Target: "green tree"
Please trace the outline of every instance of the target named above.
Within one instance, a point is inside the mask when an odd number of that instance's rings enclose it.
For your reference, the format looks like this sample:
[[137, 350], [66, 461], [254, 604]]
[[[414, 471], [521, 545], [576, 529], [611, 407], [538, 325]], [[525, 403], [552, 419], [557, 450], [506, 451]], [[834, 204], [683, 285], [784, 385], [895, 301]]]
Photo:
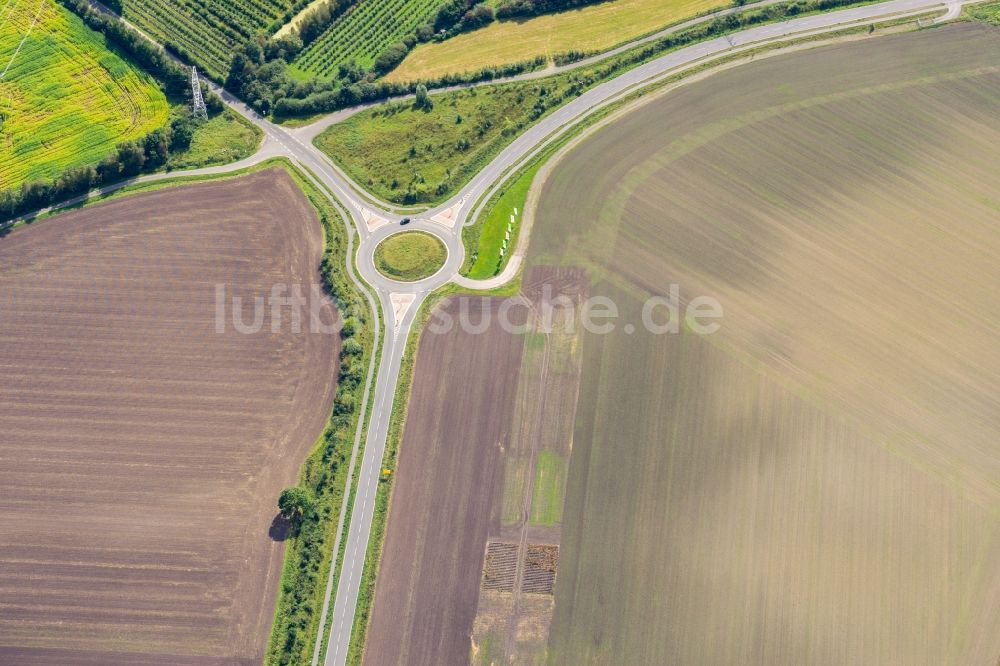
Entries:
[[169, 155], [169, 132], [162, 129], [157, 129], [146, 136], [143, 143], [144, 161], [143, 168], [152, 170], [162, 166], [166, 161]]
[[127, 177], [132, 177], [137, 175], [142, 171], [145, 161], [145, 153], [142, 146], [133, 141], [120, 143], [117, 148], [118, 156], [118, 161], [121, 166], [121, 174]]
[[192, 141], [194, 132], [193, 121], [189, 116], [175, 117], [171, 123], [170, 144], [170, 151], [179, 152], [189, 149]]
[[417, 108], [429, 110], [434, 107], [429, 97], [427, 87], [423, 84], [416, 85], [415, 94], [415, 104]]
[[306, 489], [299, 486], [284, 489], [278, 498], [278, 507], [282, 516], [293, 521], [298, 522], [305, 515], [313, 510], [314, 506], [314, 501], [311, 495]]
[[373, 65], [374, 71], [378, 74], [386, 74], [397, 66], [406, 56], [409, 50], [406, 44], [402, 42], [395, 42], [385, 49], [376, 59]]

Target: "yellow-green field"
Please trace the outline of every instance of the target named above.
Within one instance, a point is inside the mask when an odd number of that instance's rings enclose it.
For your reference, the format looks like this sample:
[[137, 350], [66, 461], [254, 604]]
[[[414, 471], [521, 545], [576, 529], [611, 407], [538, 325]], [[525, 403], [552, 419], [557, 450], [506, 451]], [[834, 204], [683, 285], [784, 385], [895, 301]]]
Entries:
[[81, 20], [50, 0], [11, 0], [0, 7], [0, 72], [7, 71], [0, 82], [0, 111], [4, 119], [0, 136], [0, 189], [16, 187], [25, 181], [56, 176], [66, 168], [96, 162], [106, 156], [121, 141], [139, 137], [162, 125], [168, 116], [168, 102], [154, 81], [107, 48], [102, 36], [88, 29]]
[[550, 56], [571, 51], [602, 51], [652, 32], [657, 29], [729, 4], [724, 0], [616, 0], [574, 10], [536, 17], [522, 21], [497, 21], [477, 31], [462, 34], [442, 42], [419, 45], [394, 71], [385, 77], [388, 81], [403, 81], [432, 78], [527, 60], [540, 55]]
[[[811, 664], [995, 665], [1000, 649], [996, 618], [1000, 602], [1000, 354], [996, 334], [1000, 313], [1000, 28], [965, 24], [841, 44], [755, 62], [678, 89], [597, 132], [560, 162], [541, 192], [527, 268], [557, 264], [587, 267], [593, 295], [610, 297], [620, 312], [615, 334], [586, 334], [565, 506], [548, 663]], [[651, 295], [667, 295], [670, 284], [680, 284], [681, 301], [708, 295], [723, 304], [722, 329], [713, 335], [647, 333], [642, 306]]]

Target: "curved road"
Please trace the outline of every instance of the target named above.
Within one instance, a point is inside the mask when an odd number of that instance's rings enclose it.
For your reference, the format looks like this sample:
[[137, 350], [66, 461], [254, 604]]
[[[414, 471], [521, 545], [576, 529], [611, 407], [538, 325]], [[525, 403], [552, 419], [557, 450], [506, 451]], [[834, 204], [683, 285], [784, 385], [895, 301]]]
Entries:
[[[375, 312], [376, 335], [382, 328], [382, 354], [377, 376], [367, 388], [375, 393], [347, 538], [345, 555], [333, 605], [333, 614], [325, 666], [338, 666], [346, 662], [372, 520], [389, 423], [405, 344], [419, 306], [430, 292], [450, 281], [472, 288], [487, 285], [457, 276], [464, 259], [462, 228], [475, 219], [478, 202], [485, 202], [508, 174], [591, 113], [647, 85], [714, 60], [765, 45], [938, 9], [949, 10], [944, 18], [954, 18], [969, 0], [891, 0], [881, 3], [823, 13], [760, 26], [679, 49], [630, 70], [591, 89], [556, 110], [520, 135], [451, 199], [436, 207], [415, 215], [407, 230], [418, 229], [433, 233], [444, 241], [449, 252], [446, 268], [430, 278], [406, 285], [389, 279], [376, 272], [371, 256], [378, 242], [399, 230], [400, 216], [391, 205], [377, 200], [350, 179], [311, 143], [322, 129], [363, 107], [338, 112], [305, 127], [289, 129], [271, 123], [222, 90], [214, 88], [229, 106], [264, 130], [265, 138], [258, 152], [248, 159], [226, 166], [142, 177], [139, 182], [189, 175], [230, 172], [275, 157], [286, 157], [304, 169], [348, 219], [351, 243], [358, 241], [357, 272], [376, 292], [383, 319]], [[319, 627], [325, 627], [332, 594], [332, 570]], [[344, 503], [332, 556], [336, 559], [346, 519]], [[703, 17], [640, 40], [648, 40], [708, 19]], [[350, 462], [353, 471], [360, 441], [360, 424]], [[532, 78], [553, 73], [552, 68], [516, 78]], [[317, 665], [322, 636], [318, 636], [312, 664]], [[348, 256], [348, 273], [358, 283]], [[126, 183], [102, 189], [104, 193], [123, 187]], [[516, 264], [503, 276], [514, 277]], [[572, 65], [581, 67], [594, 59]]]

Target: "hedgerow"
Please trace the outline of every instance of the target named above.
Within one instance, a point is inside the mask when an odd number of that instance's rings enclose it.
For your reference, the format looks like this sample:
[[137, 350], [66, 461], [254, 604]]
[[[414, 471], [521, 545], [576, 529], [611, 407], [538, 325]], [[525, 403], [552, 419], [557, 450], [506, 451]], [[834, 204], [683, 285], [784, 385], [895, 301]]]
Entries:
[[286, 547], [285, 560], [269, 646], [265, 661], [270, 666], [310, 663], [314, 644], [320, 632], [319, 622], [332, 555], [336, 527], [346, 484], [347, 464], [358, 422], [367, 372], [373, 348], [373, 332], [366, 302], [346, 274], [347, 238], [343, 221], [332, 206], [310, 183], [293, 173], [315, 208], [325, 231], [326, 245], [320, 271], [327, 292], [336, 304], [342, 318], [340, 362], [336, 395], [328, 424], [317, 445], [304, 464], [298, 484], [313, 498], [313, 509], [303, 515]]

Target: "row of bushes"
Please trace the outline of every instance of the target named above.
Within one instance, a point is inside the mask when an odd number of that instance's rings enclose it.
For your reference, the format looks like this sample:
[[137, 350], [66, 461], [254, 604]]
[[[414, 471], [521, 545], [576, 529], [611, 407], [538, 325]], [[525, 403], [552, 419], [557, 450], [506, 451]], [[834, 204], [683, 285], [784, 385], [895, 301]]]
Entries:
[[606, 1], [607, 0], [501, 0], [496, 9], [496, 17], [502, 19], [507, 18], [524, 17], [556, 12]]
[[[288, 75], [287, 66], [309, 44], [319, 36], [357, 0], [329, 0], [304, 18], [294, 33], [275, 40], [260, 36], [248, 43], [234, 55], [225, 83], [226, 87], [261, 114], [289, 117], [329, 112], [356, 104], [376, 101], [414, 92], [417, 83], [396, 84], [377, 81], [378, 77], [394, 69], [417, 43], [445, 39], [461, 32], [475, 29], [494, 20], [494, 10], [486, 4], [474, 4], [474, 0], [451, 0], [440, 7], [428, 23], [420, 26], [413, 33], [390, 45], [376, 58], [370, 70], [365, 70], [353, 62], [343, 63], [333, 80], [324, 80], [314, 77], [306, 80]], [[548, 60], [540, 56], [530, 60], [422, 81], [427, 87], [442, 87], [512, 76], [544, 66]]]
[[[324, 80], [314, 77], [304, 81], [287, 73], [287, 66], [304, 48], [323, 34], [357, 0], [330, 0], [308, 14], [293, 33], [277, 39], [268, 39], [262, 35], [249, 42], [234, 55], [225, 82], [225, 87], [241, 98], [259, 113], [289, 116], [329, 111], [356, 103], [412, 92], [412, 87], [401, 87], [382, 83], [374, 84], [376, 77], [394, 68], [418, 41], [427, 41], [437, 33], [443, 39], [452, 30], [471, 29], [460, 25], [473, 0], [451, 0], [441, 7], [433, 19], [414, 33], [391, 45], [377, 57], [371, 69], [366, 71], [353, 62], [342, 64], [335, 79]], [[372, 85], [378, 85], [378, 91], [373, 90]]]
[[[288, 115], [324, 113], [360, 103], [380, 100], [399, 95], [412, 93], [419, 84], [433, 89], [458, 85], [466, 85], [510, 77], [544, 67], [548, 61], [543, 55], [533, 59], [498, 67], [488, 67], [477, 71], [455, 74], [403, 84], [390, 84], [383, 82], [337, 89], [329, 93], [300, 99], [285, 100], [276, 107], [276, 114], [282, 113]], [[795, 16], [803, 13], [826, 10], [859, 3], [867, 0], [800, 0], [746, 12], [730, 14], [705, 23], [680, 34], [664, 37], [610, 59], [601, 70], [603, 79], [621, 70], [647, 60], [663, 52], [748, 26]], [[600, 53], [574, 50], [553, 56], [553, 62], [561, 67]]]
[[497, 67], [491, 67], [473, 72], [461, 74], [450, 74], [439, 78], [417, 82], [395, 83], [380, 81], [361, 80], [353, 83], [348, 80], [329, 90], [314, 93], [301, 98], [288, 97], [278, 100], [273, 107], [274, 115], [278, 117], [289, 117], [327, 113], [359, 104], [381, 101], [400, 96], [414, 93], [421, 84], [427, 88], [438, 88], [506, 78], [541, 68], [548, 62], [542, 55], [533, 59]]
[[[93, 188], [108, 185], [162, 168], [166, 163], [172, 152], [183, 151], [190, 147], [196, 120], [187, 115], [175, 117], [167, 126], [149, 133], [144, 138], [120, 143], [115, 150], [96, 165], [87, 165], [69, 168], [52, 180], [36, 180], [22, 184], [20, 188], [3, 190], [0, 194], [0, 220], [8, 221], [65, 200], [87, 193]], [[216, 99], [212, 113], [222, 112], [221, 100]]]
[[[308, 664], [319, 628], [318, 623], [331, 556], [333, 528], [336, 524], [345, 486], [348, 458], [357, 425], [372, 344], [372, 333], [364, 300], [346, 274], [347, 241], [344, 225], [328, 203], [306, 183], [302, 183], [320, 218], [326, 232], [327, 243], [320, 269], [326, 289], [342, 316], [340, 363], [336, 395], [329, 423], [318, 448], [307, 459], [297, 488], [283, 493], [278, 507], [285, 516], [295, 518], [294, 531], [288, 545], [266, 665]], [[289, 497], [299, 499], [287, 507]], [[296, 508], [302, 508], [298, 515], [293, 514]]]
[[341, 64], [336, 78], [327, 81], [313, 78], [304, 81], [289, 74], [288, 64], [302, 47], [302, 40], [296, 35], [288, 35], [276, 40], [260, 37], [246, 44], [234, 56], [225, 86], [259, 113], [281, 118], [327, 113], [354, 105], [384, 100], [393, 97], [414, 93], [420, 83], [429, 88], [450, 86], [509, 77], [546, 66], [547, 60], [542, 56], [525, 61], [463, 74], [450, 74], [436, 79], [419, 82], [397, 83], [375, 80], [374, 73], [365, 71], [353, 62]]

